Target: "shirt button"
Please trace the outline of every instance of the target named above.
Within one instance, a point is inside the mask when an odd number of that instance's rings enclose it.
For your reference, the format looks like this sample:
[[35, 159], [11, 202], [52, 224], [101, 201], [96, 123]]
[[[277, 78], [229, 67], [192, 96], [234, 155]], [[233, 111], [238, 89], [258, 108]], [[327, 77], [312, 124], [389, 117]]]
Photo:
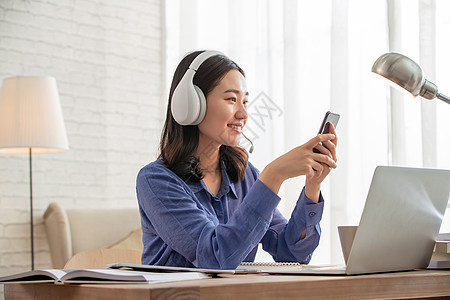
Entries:
[[313, 217], [317, 214], [314, 212], [310, 212], [309, 215], [309, 217]]

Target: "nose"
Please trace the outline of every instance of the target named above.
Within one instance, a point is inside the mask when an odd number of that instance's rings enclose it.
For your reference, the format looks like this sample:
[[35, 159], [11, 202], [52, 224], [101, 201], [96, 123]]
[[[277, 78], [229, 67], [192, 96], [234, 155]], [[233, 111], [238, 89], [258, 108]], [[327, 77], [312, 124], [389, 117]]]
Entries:
[[240, 103], [237, 107], [235, 114], [235, 118], [241, 120], [247, 120], [248, 116], [247, 114], [246, 107], [244, 104]]

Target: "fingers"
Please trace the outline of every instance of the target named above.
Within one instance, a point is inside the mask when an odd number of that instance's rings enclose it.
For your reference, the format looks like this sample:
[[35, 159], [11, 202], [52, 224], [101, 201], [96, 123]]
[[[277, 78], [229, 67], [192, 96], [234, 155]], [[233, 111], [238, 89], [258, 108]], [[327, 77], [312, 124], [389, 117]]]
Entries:
[[311, 177], [316, 178], [320, 177], [321, 176], [324, 169], [324, 166], [320, 163], [316, 161], [313, 161], [311, 164], [312, 167]]
[[314, 165], [314, 167], [311, 172], [307, 176], [312, 180], [318, 181], [320, 183], [330, 174], [331, 170], [331, 168], [324, 164], [320, 164], [318, 165]]
[[329, 124], [330, 132], [330, 133], [335, 135], [335, 138], [331, 140], [336, 147], [337, 147], [337, 144], [338, 140], [334, 125], [331, 123]]
[[[335, 145], [332, 141], [336, 139], [336, 135], [332, 133], [327, 134], [319, 134], [306, 143], [291, 150], [271, 163], [272, 169], [278, 169], [277, 173], [285, 179], [305, 175], [309, 178], [313, 178], [314, 182], [320, 182], [329, 174], [331, 170], [337, 167], [336, 162], [336, 149]], [[313, 148], [321, 152], [319, 153], [314, 153]], [[330, 129], [334, 131], [334, 127]]]
[[332, 140], [336, 138], [336, 135], [334, 134], [328, 133], [330, 134], [319, 134], [306, 143], [311, 149], [316, 147], [319, 144], [323, 142]]
[[334, 134], [334, 138], [330, 140], [324, 141], [323, 144], [327, 149], [329, 149], [335, 162], [337, 162], [336, 149], [338, 140], [336, 132], [333, 124], [331, 122], [329, 125], [329, 129], [331, 134]]
[[[325, 141], [323, 144], [319, 144], [314, 148], [316, 149], [321, 153], [330, 157], [333, 157], [334, 160], [333, 154], [325, 145], [324, 147], [325, 143]], [[327, 142], [330, 144], [333, 144], [329, 142]]]
[[334, 126], [330, 123], [330, 133], [324, 134], [319, 134], [315, 137], [310, 140], [306, 145], [309, 147], [314, 148], [320, 151], [322, 154], [330, 156], [336, 163], [337, 161], [337, 157], [336, 153], [337, 141], [338, 141], [336, 133]]
[[[330, 141], [324, 141], [321, 146], [329, 151], [326, 153], [325, 152], [320, 150], [321, 153], [326, 154], [329, 156], [332, 157], [335, 162], [337, 162], [336, 149], [336, 148], [335, 144]], [[316, 146], [316, 149], [319, 149], [319, 146]]]
[[333, 124], [333, 122], [332, 124], [330, 121], [329, 126], [330, 133], [335, 134], [336, 132], [335, 133], [335, 128]]
[[337, 168], [337, 165], [333, 158], [330, 156], [329, 156], [322, 154], [318, 154], [314, 153], [313, 156], [314, 161], [324, 164], [331, 168]]

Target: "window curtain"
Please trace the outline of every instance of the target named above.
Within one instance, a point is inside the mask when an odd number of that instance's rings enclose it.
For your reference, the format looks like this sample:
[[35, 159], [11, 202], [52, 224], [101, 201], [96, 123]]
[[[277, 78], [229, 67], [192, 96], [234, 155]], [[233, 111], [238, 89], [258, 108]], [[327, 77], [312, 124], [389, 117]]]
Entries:
[[[427, 76], [445, 94], [444, 87], [450, 94], [450, 80], [445, 69], [449, 67], [450, 43], [446, 37], [450, 36], [450, 6], [444, 1], [419, 0], [415, 1], [400, 0], [384, 1], [331, 0], [320, 1], [217, 0], [166, 0], [164, 4], [165, 16], [164, 34], [166, 70], [164, 75], [166, 102], [172, 75], [178, 62], [186, 53], [200, 49], [215, 49], [223, 52], [235, 61], [245, 70], [250, 96], [248, 111], [249, 118], [245, 131], [255, 144], [255, 149], [249, 160], [261, 170], [276, 157], [307, 141], [316, 135], [324, 114], [329, 110], [339, 113], [341, 117], [337, 130], [339, 138], [338, 151], [338, 169], [333, 171], [323, 185], [322, 192], [326, 200], [326, 206], [322, 222], [322, 238], [311, 262], [315, 264], [343, 262], [337, 231], [337, 225], [357, 225], [361, 214], [374, 169], [378, 165], [392, 165], [443, 168], [450, 168], [449, 148], [449, 126], [450, 106], [444, 103], [415, 99], [389, 87], [386, 82], [370, 71], [373, 63], [382, 53], [396, 51], [411, 57], [421, 64]], [[279, 195], [283, 198], [278, 208], [288, 219], [304, 183], [303, 177], [285, 181]], [[257, 260], [271, 260], [270, 256], [261, 254]], [[248, 143], [244, 139], [241, 144], [248, 149]]]

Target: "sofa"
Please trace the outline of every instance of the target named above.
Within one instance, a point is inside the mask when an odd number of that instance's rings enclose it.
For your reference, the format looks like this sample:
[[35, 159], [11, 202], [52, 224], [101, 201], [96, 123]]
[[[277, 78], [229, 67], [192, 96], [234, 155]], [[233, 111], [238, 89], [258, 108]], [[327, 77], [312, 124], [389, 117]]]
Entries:
[[120, 248], [136, 250], [142, 252], [143, 247], [142, 240], [142, 232], [140, 226], [140, 217], [138, 208], [108, 209], [64, 209], [59, 203], [51, 202], [44, 214], [44, 224], [50, 250], [52, 264], [53, 268], [63, 268], [66, 263], [74, 254], [88, 250], [106, 248]]

